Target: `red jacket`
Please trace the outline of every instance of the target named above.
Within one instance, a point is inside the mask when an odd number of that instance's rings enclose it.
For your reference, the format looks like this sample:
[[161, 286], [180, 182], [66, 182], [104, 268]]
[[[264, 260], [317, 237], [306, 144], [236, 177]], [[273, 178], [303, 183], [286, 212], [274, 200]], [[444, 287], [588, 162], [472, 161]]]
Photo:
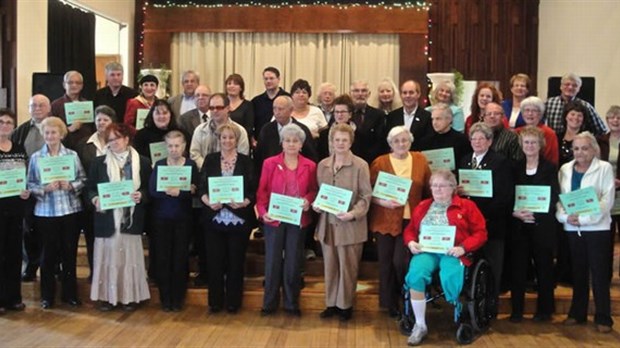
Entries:
[[[284, 194], [286, 182], [283, 169], [285, 165], [284, 160], [284, 153], [279, 154], [268, 158], [264, 161], [259, 184], [256, 200], [256, 205], [259, 217], [261, 217], [268, 212], [269, 202], [271, 193], [275, 193]], [[308, 202], [312, 203], [317, 195], [318, 187], [317, 180], [316, 163], [299, 154], [297, 173], [297, 181], [300, 192], [300, 198], [305, 198]], [[307, 211], [302, 213], [301, 226], [306, 227], [311, 221], [311, 208]], [[273, 226], [278, 226], [279, 222], [269, 224]]]
[[[483, 246], [487, 239], [487, 233], [485, 219], [473, 201], [454, 195], [451, 203], [447, 211], [448, 224], [456, 227], [455, 246], [462, 246], [467, 253], [474, 251]], [[418, 242], [420, 223], [428, 211], [434, 199], [426, 199], [418, 204], [413, 211], [411, 220], [409, 224], [405, 229], [403, 233], [403, 238], [406, 246], [412, 241]], [[460, 259], [465, 266], [469, 266], [472, 261], [464, 255]]]

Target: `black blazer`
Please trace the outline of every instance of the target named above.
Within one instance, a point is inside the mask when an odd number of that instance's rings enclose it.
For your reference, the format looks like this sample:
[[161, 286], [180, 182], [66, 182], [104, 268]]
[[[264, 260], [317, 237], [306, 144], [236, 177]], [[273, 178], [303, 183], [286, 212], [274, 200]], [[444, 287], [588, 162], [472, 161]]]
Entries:
[[[150, 160], [143, 156], [140, 156], [140, 176], [141, 184], [138, 191], [142, 193], [142, 199], [140, 203], [135, 206], [132, 225], [127, 233], [134, 235], [141, 235], [144, 231], [144, 223], [146, 207], [149, 199], [148, 190], [148, 185], [152, 170]], [[87, 193], [89, 202], [98, 195], [97, 183], [105, 183], [110, 181], [107, 172], [107, 166], [104, 162], [106, 156], [99, 156], [94, 159], [90, 167], [87, 184]], [[100, 212], [94, 212], [94, 231], [95, 237], [100, 237], [105, 238], [110, 237], [115, 233], [113, 210], [107, 210]]]
[[370, 166], [374, 159], [387, 152], [385, 146], [386, 142], [385, 138], [387, 134], [385, 130], [385, 114], [383, 111], [367, 105], [364, 112], [364, 120], [360, 127], [357, 127], [355, 134], [355, 141], [364, 146], [360, 146], [360, 151], [357, 155], [366, 161]]
[[[551, 247], [555, 246], [556, 227], [557, 223], [555, 217], [556, 205], [559, 195], [559, 190], [558, 175], [556, 167], [550, 162], [540, 156], [539, 162], [536, 174], [529, 176], [526, 173], [526, 160], [519, 161], [516, 165], [515, 181], [515, 185], [546, 185], [551, 187], [549, 213], [535, 213], [536, 238], [545, 245]], [[517, 234], [525, 224], [519, 219], [513, 217], [514, 225], [513, 233]]]
[[[256, 149], [255, 148], [254, 156], [258, 170], [257, 173], [261, 171], [263, 161], [268, 158], [276, 155], [282, 152], [282, 148], [279, 135], [277, 121], [271, 121], [263, 126], [258, 137]], [[306, 134], [306, 139], [301, 150], [301, 154], [305, 157], [310, 159], [316, 163], [319, 158], [312, 136], [308, 128], [293, 118], [291, 118], [293, 123], [299, 126]]]
[[[256, 215], [254, 211], [254, 206], [256, 201], [257, 179], [255, 176], [254, 164], [250, 158], [244, 154], [238, 153], [237, 161], [232, 175], [239, 176], [243, 176], [244, 184], [244, 197], [250, 200], [250, 204], [244, 208], [234, 209], [227, 205], [226, 206], [229, 210], [239, 217], [245, 220], [245, 226], [252, 228], [257, 226]], [[222, 176], [221, 165], [221, 151], [207, 155], [202, 165], [199, 193], [200, 198], [204, 194], [208, 194], [209, 190], [208, 177], [217, 177]], [[205, 221], [211, 221], [217, 213], [209, 207], [203, 204]]]
[[422, 151], [446, 148], [452, 147], [454, 152], [455, 167], [457, 166], [459, 160], [467, 154], [472, 152], [471, 144], [467, 136], [453, 129], [449, 129], [451, 130], [443, 134], [436, 133], [433, 129], [431, 134], [419, 140], [416, 138], [413, 145], [414, 151]]
[[[419, 104], [414, 115], [414, 119], [411, 125], [410, 130], [414, 137], [414, 143], [418, 140], [420, 140], [434, 132], [431, 121], [431, 113], [425, 110]], [[386, 117], [386, 135], [393, 127], [404, 125], [404, 108], [402, 107], [389, 113]], [[414, 149], [413, 142], [410, 150]]]
[[[509, 160], [504, 156], [489, 149], [481, 162], [478, 168], [492, 171], [493, 189], [493, 198], [475, 197], [467, 197], [476, 203], [486, 220], [488, 235], [488, 239], [504, 239], [506, 235], [507, 223], [512, 213], [513, 204], [514, 188], [513, 177], [511, 171], [512, 166]], [[473, 153], [469, 153], [462, 158], [456, 168], [463, 169], [471, 169], [471, 162]]]

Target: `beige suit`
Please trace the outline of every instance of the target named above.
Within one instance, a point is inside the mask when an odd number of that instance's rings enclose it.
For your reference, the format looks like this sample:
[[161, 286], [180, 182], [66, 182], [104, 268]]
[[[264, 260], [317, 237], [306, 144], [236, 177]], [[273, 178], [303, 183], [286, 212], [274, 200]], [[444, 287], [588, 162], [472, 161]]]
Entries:
[[363, 244], [367, 239], [367, 222], [366, 217], [369, 207], [372, 193], [368, 166], [365, 161], [349, 152], [344, 164], [336, 173], [333, 169], [334, 159], [333, 155], [321, 161], [317, 167], [317, 177], [319, 185], [323, 183], [349, 190], [353, 192], [349, 210], [355, 217], [353, 221], [343, 222], [334, 215], [325, 212], [321, 213], [317, 227], [316, 236], [321, 243], [324, 259], [326, 298], [326, 306], [347, 309], [352, 307], [354, 299]]

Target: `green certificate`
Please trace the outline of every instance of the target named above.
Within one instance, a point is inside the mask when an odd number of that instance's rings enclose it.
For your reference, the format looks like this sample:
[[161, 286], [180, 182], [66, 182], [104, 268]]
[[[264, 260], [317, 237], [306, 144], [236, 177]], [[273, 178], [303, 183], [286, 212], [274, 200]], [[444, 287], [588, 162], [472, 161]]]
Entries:
[[523, 210], [527, 210], [536, 213], [549, 213], [551, 186], [521, 185], [515, 185], [515, 196], [514, 211]]
[[90, 123], [94, 122], [94, 116], [93, 101], [82, 101], [80, 102], [69, 102], [64, 104], [66, 121], [68, 125], [72, 124], [76, 122], [86, 123]]
[[431, 170], [444, 169], [455, 170], [455, 164], [454, 151], [452, 147], [446, 148], [432, 150], [422, 151], [422, 154], [426, 157], [429, 166]]
[[422, 251], [426, 252], [446, 254], [450, 248], [454, 247], [456, 228], [455, 226], [450, 226], [446, 225], [442, 226], [428, 225], [420, 225], [419, 243]]
[[292, 197], [275, 193], [271, 193], [269, 204], [268, 212], [271, 218], [274, 220], [299, 226], [301, 225], [301, 218], [303, 210], [303, 204], [304, 200], [300, 198]]
[[121, 181], [108, 183], [101, 183], [97, 184], [99, 197], [100, 209], [102, 210], [106, 210], [118, 208], [131, 207], [135, 206], [135, 203], [131, 197], [132, 192], [134, 192], [134, 188], [133, 181], [129, 180], [125, 180]]
[[600, 214], [601, 211], [598, 197], [593, 187], [587, 187], [585, 188], [558, 195], [564, 208], [569, 215], [576, 214], [583, 215]]
[[390, 200], [394, 200], [401, 204], [405, 205], [407, 201], [409, 193], [412, 183], [411, 179], [404, 178], [384, 172], [379, 172], [373, 191], [372, 196], [382, 199]]
[[76, 176], [75, 171], [75, 155], [69, 154], [71, 155], [41, 157], [38, 162], [40, 178], [42, 184], [47, 184], [56, 181], [74, 181]]
[[152, 165], [154, 166], [156, 162], [168, 156], [168, 152], [166, 143], [163, 141], [159, 142], [149, 144], [150, 154]]
[[183, 191], [190, 191], [191, 187], [191, 174], [192, 169], [191, 166], [160, 166], [156, 169], [158, 173], [156, 185], [156, 189], [158, 192], [162, 192], [169, 188], [177, 188]]
[[208, 177], [209, 193], [209, 200], [214, 203], [242, 203], [244, 200], [243, 176], [221, 176], [219, 177]]
[[339, 213], [348, 212], [353, 192], [349, 190], [326, 184], [322, 184], [313, 205], [321, 209], [322, 210], [335, 215]]
[[459, 169], [459, 185], [461, 185], [467, 196], [482, 197], [493, 198], [493, 189], [492, 170], [481, 170]]
[[144, 122], [149, 112], [149, 109], [137, 109], [136, 120], [136, 130], [142, 129], [144, 126]]
[[620, 215], [620, 191], [615, 191], [615, 197], [614, 204], [611, 211], [611, 215]]
[[16, 196], [20, 195], [22, 191], [26, 190], [26, 168], [14, 168], [0, 171], [0, 198]]

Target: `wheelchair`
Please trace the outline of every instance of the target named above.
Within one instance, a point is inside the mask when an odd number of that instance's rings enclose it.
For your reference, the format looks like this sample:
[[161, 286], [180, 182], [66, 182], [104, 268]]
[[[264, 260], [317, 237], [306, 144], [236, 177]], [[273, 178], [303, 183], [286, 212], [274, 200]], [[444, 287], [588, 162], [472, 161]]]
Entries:
[[[458, 327], [456, 333], [456, 339], [458, 343], [463, 345], [470, 344], [490, 327], [490, 322], [497, 316], [497, 301], [495, 289], [494, 277], [489, 263], [483, 259], [479, 259], [466, 269], [464, 285], [460, 295], [462, 309], [456, 316], [455, 321]], [[409, 289], [405, 283], [403, 290], [403, 311], [398, 323], [400, 331], [404, 335], [409, 336], [415, 323], [414, 315], [411, 306]], [[426, 304], [433, 304], [444, 295], [440, 285], [438, 272], [435, 272], [431, 286], [426, 289]]]

